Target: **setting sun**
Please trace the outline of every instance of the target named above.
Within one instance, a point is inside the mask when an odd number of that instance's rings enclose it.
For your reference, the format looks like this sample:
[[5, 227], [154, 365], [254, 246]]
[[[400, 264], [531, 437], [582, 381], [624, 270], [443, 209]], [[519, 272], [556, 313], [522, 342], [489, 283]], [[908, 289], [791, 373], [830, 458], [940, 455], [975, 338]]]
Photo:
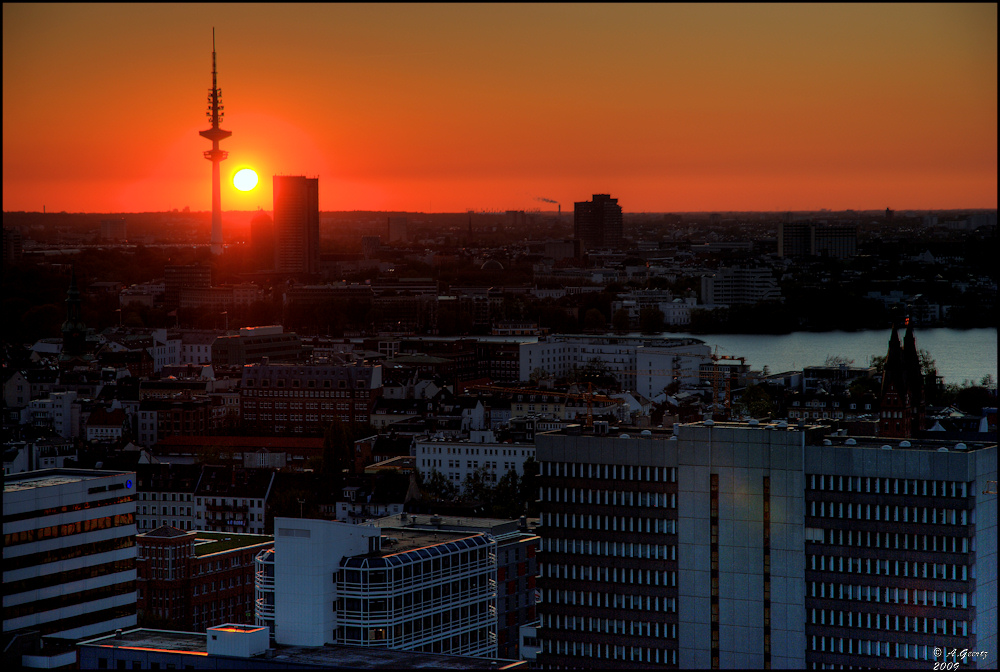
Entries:
[[249, 191], [256, 187], [258, 183], [258, 176], [254, 170], [247, 168], [245, 168], [238, 171], [234, 176], [233, 183], [236, 188], [241, 191]]

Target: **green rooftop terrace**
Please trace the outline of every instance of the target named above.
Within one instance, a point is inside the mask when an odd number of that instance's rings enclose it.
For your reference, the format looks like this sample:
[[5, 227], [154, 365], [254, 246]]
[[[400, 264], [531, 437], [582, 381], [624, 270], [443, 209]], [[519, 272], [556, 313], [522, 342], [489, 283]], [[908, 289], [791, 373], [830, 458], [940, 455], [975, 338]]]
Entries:
[[274, 537], [269, 535], [259, 535], [218, 532], [196, 531], [194, 550], [196, 557], [202, 557], [215, 553], [254, 546], [274, 541]]

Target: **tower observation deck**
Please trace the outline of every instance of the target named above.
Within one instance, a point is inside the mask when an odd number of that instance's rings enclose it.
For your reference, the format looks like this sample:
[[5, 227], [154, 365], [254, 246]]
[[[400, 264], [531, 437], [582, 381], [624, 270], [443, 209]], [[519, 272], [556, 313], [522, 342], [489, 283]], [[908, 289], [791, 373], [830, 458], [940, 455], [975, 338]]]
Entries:
[[224, 116], [224, 108], [221, 104], [221, 90], [217, 85], [216, 55], [215, 46], [215, 34], [213, 29], [212, 74], [212, 87], [209, 91], [207, 116], [211, 119], [212, 127], [198, 134], [212, 141], [212, 149], [204, 152], [204, 157], [212, 162], [212, 213], [211, 250], [213, 254], [221, 254], [223, 241], [222, 235], [221, 212], [220, 162], [228, 157], [228, 152], [220, 149], [219, 142], [231, 136], [232, 132], [219, 128]]

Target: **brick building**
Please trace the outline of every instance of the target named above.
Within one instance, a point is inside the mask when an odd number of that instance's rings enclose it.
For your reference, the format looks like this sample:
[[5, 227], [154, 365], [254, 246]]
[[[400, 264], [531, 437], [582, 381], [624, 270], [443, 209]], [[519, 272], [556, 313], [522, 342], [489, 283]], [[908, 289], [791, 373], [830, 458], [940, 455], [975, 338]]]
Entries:
[[244, 426], [262, 434], [291, 432], [296, 433], [321, 433], [326, 426], [336, 418], [344, 422], [368, 423], [382, 386], [382, 366], [280, 365], [261, 363], [243, 367], [241, 391], [241, 415]]
[[268, 536], [186, 531], [168, 526], [162, 526], [150, 532], [137, 535], [137, 607], [140, 621], [168, 624], [171, 629], [200, 630], [223, 623], [253, 623], [254, 585], [254, 556], [262, 550], [273, 547], [273, 538]]

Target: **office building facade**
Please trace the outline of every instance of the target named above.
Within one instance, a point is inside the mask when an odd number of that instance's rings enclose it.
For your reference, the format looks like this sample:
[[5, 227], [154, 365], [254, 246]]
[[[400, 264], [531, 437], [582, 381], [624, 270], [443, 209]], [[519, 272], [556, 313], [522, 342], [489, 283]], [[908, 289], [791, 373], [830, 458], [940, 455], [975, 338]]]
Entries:
[[299, 176], [273, 176], [275, 270], [282, 273], [305, 274], [319, 274], [319, 225], [318, 178], [307, 178]]
[[[383, 536], [380, 528], [327, 521], [276, 517], [274, 554], [259, 553], [260, 577], [268, 577], [267, 563], [273, 564], [273, 584], [258, 582], [258, 605], [273, 605], [274, 640], [279, 644], [309, 646], [333, 644], [473, 656], [495, 656], [497, 648], [496, 621], [496, 540], [482, 533], [411, 530], [391, 530], [391, 536]], [[259, 625], [269, 624], [268, 614], [260, 613]]]
[[136, 625], [135, 474], [128, 472], [74, 469], [48, 469], [6, 476], [4, 485], [3, 612], [3, 629], [5, 636], [21, 630], [68, 639], [82, 638]]
[[820, 666], [909, 667], [945, 661], [934, 649], [984, 651], [983, 658], [959, 662], [964, 666], [996, 665], [996, 496], [981, 494], [996, 477], [996, 444], [972, 445], [827, 436], [821, 427], [706, 422], [676, 426], [676, 435], [647, 430], [637, 436], [565, 432], [536, 436], [536, 453], [540, 468], [542, 558], [538, 664], [556, 667], [816, 667]]
[[576, 202], [574, 208], [574, 237], [583, 250], [610, 249], [617, 249], [621, 247], [623, 240], [623, 222], [622, 211], [617, 199], [612, 199], [608, 194], [594, 194], [592, 201]]

